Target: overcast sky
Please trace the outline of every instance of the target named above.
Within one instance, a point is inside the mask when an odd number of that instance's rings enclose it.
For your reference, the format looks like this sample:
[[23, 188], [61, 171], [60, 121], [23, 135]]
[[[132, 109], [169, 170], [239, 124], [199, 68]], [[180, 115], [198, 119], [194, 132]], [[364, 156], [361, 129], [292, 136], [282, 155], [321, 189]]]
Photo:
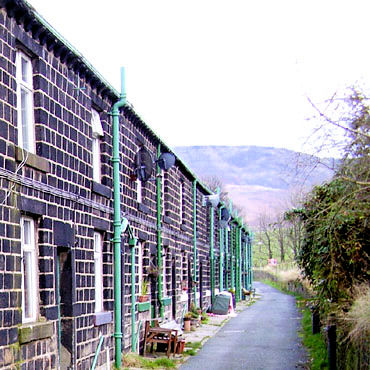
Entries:
[[251, 1], [247, 0], [105, 0], [28, 0], [40, 14], [90, 61], [93, 66], [118, 90], [120, 89], [120, 66], [125, 66], [127, 97], [142, 118], [171, 147], [179, 145], [261, 145], [308, 151], [302, 144], [313, 126], [306, 120], [313, 114], [307, 95], [318, 104], [343, 87], [359, 82], [370, 87], [370, 1], [288, 0]]

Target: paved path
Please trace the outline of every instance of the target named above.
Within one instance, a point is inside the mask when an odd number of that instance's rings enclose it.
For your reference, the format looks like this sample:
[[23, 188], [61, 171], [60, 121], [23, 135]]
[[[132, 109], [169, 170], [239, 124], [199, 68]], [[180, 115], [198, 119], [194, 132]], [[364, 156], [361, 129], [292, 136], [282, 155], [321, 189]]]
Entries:
[[306, 354], [300, 343], [298, 332], [300, 325], [300, 318], [295, 305], [294, 297], [281, 293], [277, 290], [261, 283], [254, 281], [254, 286], [262, 296], [258, 301], [225, 324], [215, 336], [207, 341], [199, 352], [180, 367], [181, 370], [194, 369], [206, 370], [210, 369], [215, 370], [219, 369], [226, 370], [246, 369], [257, 370], [287, 370], [301, 368], [306, 359]]

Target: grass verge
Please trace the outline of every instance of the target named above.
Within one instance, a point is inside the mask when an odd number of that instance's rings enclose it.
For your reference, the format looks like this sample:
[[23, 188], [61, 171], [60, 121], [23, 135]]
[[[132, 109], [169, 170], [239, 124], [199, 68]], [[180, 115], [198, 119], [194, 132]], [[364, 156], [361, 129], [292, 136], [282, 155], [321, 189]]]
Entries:
[[128, 353], [123, 358], [123, 368], [132, 368], [155, 369], [171, 369], [176, 368], [180, 361], [173, 360], [163, 357], [155, 359], [147, 358], [138, 355], [133, 353]]
[[312, 334], [311, 310], [306, 306], [306, 299], [297, 293], [289, 291], [284, 285], [278, 282], [274, 282], [269, 280], [264, 280], [263, 283], [271, 286], [285, 293], [296, 297], [296, 301], [297, 307], [301, 310], [302, 314], [302, 318], [301, 322], [302, 328], [300, 335], [303, 344], [306, 348], [309, 354], [310, 360], [310, 370], [321, 370], [328, 369], [328, 355], [326, 345], [322, 333]]

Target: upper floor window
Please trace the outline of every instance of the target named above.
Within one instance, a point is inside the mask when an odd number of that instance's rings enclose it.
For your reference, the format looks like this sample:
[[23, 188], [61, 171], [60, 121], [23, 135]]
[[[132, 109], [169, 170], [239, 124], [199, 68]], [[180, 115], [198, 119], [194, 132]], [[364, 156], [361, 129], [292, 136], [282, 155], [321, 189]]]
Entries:
[[92, 121], [93, 136], [92, 141], [93, 139], [92, 146], [92, 157], [93, 177], [93, 181], [100, 183], [101, 181], [101, 152], [100, 150], [101, 138], [104, 134], [99, 114], [96, 110], [92, 109], [92, 118], [91, 123]]
[[21, 266], [23, 279], [22, 280], [22, 321], [23, 323], [36, 321], [37, 313], [37, 306], [38, 302], [37, 299], [38, 295], [37, 286], [37, 267], [35, 233], [35, 227], [33, 219], [26, 217], [21, 217], [21, 248], [22, 262]]
[[103, 263], [102, 242], [102, 238], [100, 233], [94, 231], [94, 260], [95, 282], [95, 312], [102, 312], [103, 310]]
[[36, 152], [35, 151], [34, 117], [33, 112], [33, 82], [32, 63], [30, 58], [22, 52], [18, 50], [16, 56], [16, 71], [17, 93], [17, 110], [18, 132], [18, 146], [32, 153]]
[[143, 274], [143, 244], [140, 242], [138, 242], [135, 248], [136, 250], [137, 262], [137, 266], [138, 286], [138, 292], [140, 296], [142, 294]]
[[163, 212], [165, 209], [165, 204], [166, 206], [165, 197], [165, 171], [163, 170], [161, 170], [161, 188], [162, 200], [162, 204]]
[[179, 208], [179, 216], [180, 224], [184, 222], [184, 188], [184, 184], [182, 181], [180, 184], [180, 190], [179, 203], [180, 201]]
[[136, 199], [138, 203], [142, 203], [142, 181], [139, 179], [137, 179], [136, 182]]

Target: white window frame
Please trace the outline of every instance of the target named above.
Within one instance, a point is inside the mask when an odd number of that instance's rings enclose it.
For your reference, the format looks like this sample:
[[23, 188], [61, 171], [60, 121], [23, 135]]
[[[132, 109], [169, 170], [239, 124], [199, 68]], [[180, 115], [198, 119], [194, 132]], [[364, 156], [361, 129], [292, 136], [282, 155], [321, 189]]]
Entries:
[[[33, 219], [28, 217], [21, 217], [21, 255], [22, 261], [21, 265], [22, 281], [22, 323], [36, 322], [37, 317], [38, 301], [37, 274], [36, 251], [35, 228], [35, 224]], [[28, 225], [28, 230], [26, 226], [26, 225]]]
[[33, 88], [33, 78], [32, 61], [26, 54], [19, 50], [16, 52], [16, 71], [17, 93], [17, 110], [18, 142], [18, 146], [32, 153], [35, 153], [35, 140], [34, 117]]
[[100, 150], [101, 138], [104, 134], [99, 114], [96, 110], [92, 109], [91, 124], [92, 122], [92, 157], [93, 177], [93, 181], [98, 182], [96, 183], [101, 183], [101, 152]]
[[138, 294], [141, 295], [142, 293], [142, 285], [144, 277], [143, 274], [143, 243], [139, 241], [136, 246], [135, 249], [136, 249], [137, 261], [137, 266], [138, 286]]
[[138, 203], [142, 203], [142, 181], [139, 179], [137, 179], [136, 182], [136, 199]]
[[184, 220], [183, 217], [184, 199], [184, 183], [182, 182], [181, 181], [180, 186], [179, 207], [179, 216], [180, 224], [182, 224]]
[[103, 254], [102, 239], [102, 235], [98, 232], [94, 232], [94, 260], [95, 294], [95, 313], [103, 312]]
[[167, 277], [166, 272], [167, 268], [166, 263], [166, 255], [165, 253], [162, 259], [162, 296], [165, 297], [167, 296]]
[[161, 170], [161, 189], [163, 204], [162, 202], [163, 206], [162, 204], [163, 211], [165, 211], [165, 183], [164, 185], [165, 181], [165, 171], [163, 170]]

